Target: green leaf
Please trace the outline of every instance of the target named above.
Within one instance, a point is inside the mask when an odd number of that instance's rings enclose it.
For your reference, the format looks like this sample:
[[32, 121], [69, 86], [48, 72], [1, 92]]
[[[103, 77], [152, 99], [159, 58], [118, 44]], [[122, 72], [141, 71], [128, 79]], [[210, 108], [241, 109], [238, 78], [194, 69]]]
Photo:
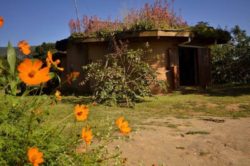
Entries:
[[13, 77], [15, 74], [16, 59], [16, 54], [15, 50], [10, 42], [8, 42], [7, 56], [7, 60], [10, 67], [10, 72]]
[[59, 75], [57, 73], [56, 75], [59, 82], [59, 85], [61, 85], [61, 79]]
[[17, 93], [17, 82], [14, 80], [10, 82], [10, 87], [11, 93], [12, 95], [16, 95]]
[[50, 72], [49, 75], [52, 80], [54, 77], [56, 77], [56, 73], [52, 72]]

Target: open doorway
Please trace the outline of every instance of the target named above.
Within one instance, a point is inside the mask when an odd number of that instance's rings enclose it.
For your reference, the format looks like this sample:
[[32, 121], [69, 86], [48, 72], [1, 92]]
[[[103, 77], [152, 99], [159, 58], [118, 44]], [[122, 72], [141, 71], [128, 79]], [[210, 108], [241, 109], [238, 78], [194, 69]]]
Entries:
[[179, 63], [180, 81], [180, 86], [193, 86], [198, 85], [198, 59], [197, 48], [187, 47], [179, 47]]

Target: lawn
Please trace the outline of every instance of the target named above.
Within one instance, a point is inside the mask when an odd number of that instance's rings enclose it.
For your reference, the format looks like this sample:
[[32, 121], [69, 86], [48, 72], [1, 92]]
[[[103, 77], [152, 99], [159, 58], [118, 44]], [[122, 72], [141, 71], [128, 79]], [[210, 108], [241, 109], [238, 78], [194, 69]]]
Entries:
[[[170, 116], [178, 118], [185, 118], [209, 116], [237, 118], [250, 116], [250, 85], [246, 86], [231, 86], [210, 88], [206, 91], [200, 91], [194, 88], [188, 88], [163, 96], [157, 96], [146, 98], [144, 102], [137, 103], [134, 108], [125, 108], [121, 107], [98, 105], [92, 105], [89, 98], [84, 96], [75, 97], [73, 96], [65, 96], [61, 102], [53, 107], [51, 112], [49, 124], [50, 126], [73, 113], [72, 111], [75, 104], [88, 104], [90, 108], [89, 122], [93, 128], [96, 137], [102, 137], [107, 134], [109, 134], [117, 130], [115, 126], [115, 120], [120, 116], [124, 116], [129, 122], [133, 128], [133, 130], [137, 130], [138, 126], [150, 118], [162, 118]], [[67, 121], [69, 127], [74, 121], [72, 120]]]
[[64, 117], [72, 113], [72, 109], [75, 104], [88, 104], [91, 112], [90, 117], [91, 123], [95, 124], [96, 128], [102, 127], [110, 123], [114, 123], [114, 120], [119, 116], [125, 116], [130, 122], [130, 123], [135, 125], [141, 123], [148, 118], [159, 118], [169, 116], [173, 116], [179, 118], [187, 118], [195, 116], [205, 116], [228, 117], [234, 118], [245, 117], [250, 117], [250, 85], [244, 86], [234, 86], [218, 87], [210, 88], [205, 91], [201, 91], [194, 88], [186, 88], [175, 92], [170, 94], [159, 96], [155, 96], [145, 99], [145, 101], [136, 104], [134, 108], [116, 107], [115, 106], [93, 105], [88, 97], [84, 96], [80, 96], [76, 97], [72, 96], [64, 96], [62, 101], [58, 104], [53, 107], [54, 110], [50, 118], [54, 119], [56, 116], [58, 120], [59, 119]]

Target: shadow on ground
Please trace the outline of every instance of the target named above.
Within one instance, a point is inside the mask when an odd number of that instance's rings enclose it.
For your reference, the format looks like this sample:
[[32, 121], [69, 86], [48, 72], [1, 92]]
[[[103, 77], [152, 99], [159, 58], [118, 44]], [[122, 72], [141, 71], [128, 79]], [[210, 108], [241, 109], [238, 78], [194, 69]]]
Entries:
[[180, 93], [185, 95], [186, 94], [202, 94], [212, 96], [237, 96], [246, 95], [250, 95], [250, 84], [246, 85], [216, 85], [209, 87], [206, 89], [205, 90], [198, 87], [182, 87], [179, 89]]
[[89, 96], [68, 96], [68, 97], [63, 99], [62, 101], [65, 103], [72, 104], [85, 104], [85, 105], [89, 104], [93, 102], [92, 98]]

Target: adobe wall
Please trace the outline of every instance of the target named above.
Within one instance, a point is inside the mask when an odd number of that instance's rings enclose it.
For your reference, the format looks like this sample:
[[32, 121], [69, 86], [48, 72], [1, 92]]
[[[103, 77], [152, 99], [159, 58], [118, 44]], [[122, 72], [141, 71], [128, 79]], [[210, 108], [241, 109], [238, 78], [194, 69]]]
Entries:
[[86, 44], [69, 42], [67, 49], [67, 61], [65, 69], [65, 72], [68, 74], [74, 71], [80, 72], [80, 74], [79, 78], [70, 85], [66, 86], [69, 88], [67, 89], [71, 89], [75, 91], [79, 91], [76, 93], [80, 93], [87, 92], [87, 89], [82, 88], [79, 84], [84, 78], [83, 73], [82, 66], [88, 63], [88, 48]]
[[[130, 47], [134, 49], [139, 48], [144, 48], [145, 43], [148, 42], [149, 46], [152, 51], [152, 52], [147, 58], [146, 56], [146, 61], [150, 64], [152, 68], [156, 70], [157, 74], [157, 79], [166, 82], [168, 87], [174, 88], [178, 88], [179, 84], [179, 78], [178, 80], [179, 74], [179, 66], [178, 45], [178, 41], [172, 39], [168, 39], [164, 38], [166, 39], [152, 39], [146, 40], [148, 39], [138, 42], [132, 42]], [[162, 93], [159, 87], [152, 87], [152, 89], [153, 93], [157, 94]]]
[[166, 67], [167, 61], [166, 57], [167, 51], [169, 48], [174, 47], [173, 44], [173, 43], [167, 41], [147, 40], [149, 41], [134, 42], [130, 44], [130, 48], [134, 49], [141, 48], [145, 48], [145, 43], [148, 42], [149, 46], [149, 47], [152, 51], [151, 54], [146, 57], [146, 62], [148, 62], [151, 66], [151, 67], [157, 71], [158, 75], [157, 79], [158, 78], [160, 80], [166, 80]]
[[[145, 48], [145, 43], [148, 41], [149, 47], [152, 51], [151, 54], [146, 57], [146, 61], [150, 64], [153, 69], [155, 69], [158, 74], [157, 78], [166, 82], [172, 81], [173, 80], [168, 80], [167, 76], [169, 71], [167, 70], [167, 66], [168, 62], [171, 66], [177, 66], [176, 71], [178, 68], [178, 41], [173, 40], [173, 38], [164, 39], [150, 38], [143, 38], [136, 41], [129, 41], [129, 48], [136, 49], [141, 48]], [[89, 63], [104, 59], [104, 55], [109, 54], [108, 43], [106, 42], [81, 43], [74, 43], [70, 42], [68, 46], [67, 55], [68, 53], [67, 64], [67, 73], [73, 70], [82, 72], [82, 66]], [[152, 87], [153, 93], [162, 93], [159, 91], [159, 87]], [[84, 89], [78, 86], [79, 82], [77, 82], [72, 86], [78, 89]], [[83, 75], [77, 80], [83, 80]], [[169, 57], [170, 55], [171, 59]]]
[[90, 62], [95, 62], [99, 60], [103, 60], [105, 55], [109, 53], [108, 47], [108, 43], [104, 42], [98, 42], [94, 43], [87, 43], [88, 47], [89, 62], [92, 63]]

